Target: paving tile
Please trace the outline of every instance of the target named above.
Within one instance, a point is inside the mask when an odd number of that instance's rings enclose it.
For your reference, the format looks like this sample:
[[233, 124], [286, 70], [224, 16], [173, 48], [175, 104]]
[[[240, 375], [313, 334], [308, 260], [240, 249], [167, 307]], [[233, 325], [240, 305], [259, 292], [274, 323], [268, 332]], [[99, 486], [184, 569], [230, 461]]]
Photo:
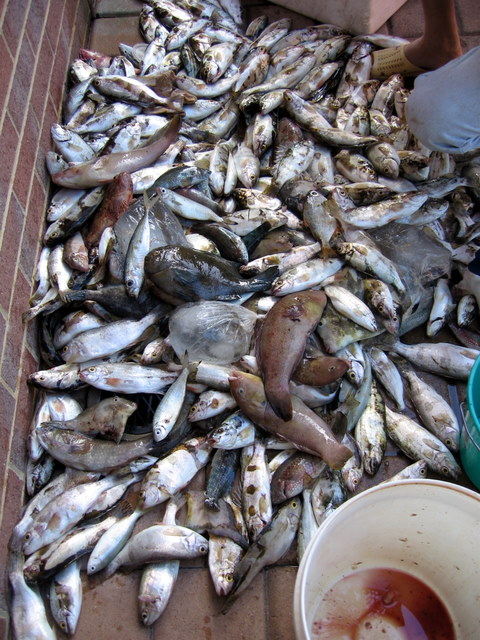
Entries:
[[133, 17], [115, 18], [101, 18], [94, 20], [88, 48], [109, 55], [119, 55], [118, 45], [120, 42], [131, 46], [144, 41], [139, 31], [138, 16]]
[[456, 4], [457, 10], [457, 17], [459, 24], [459, 29], [463, 34], [467, 34], [480, 31], [480, 15], [478, 3], [476, 0], [457, 0]]
[[116, 574], [102, 583], [91, 579], [85, 579], [82, 610], [75, 636], [76, 640], [87, 640], [100, 637], [105, 633], [105, 637], [114, 638], [118, 640], [149, 640], [149, 630], [138, 622], [137, 605], [137, 598], [140, 576], [140, 572], [136, 571], [129, 574]]
[[266, 573], [268, 601], [267, 606], [267, 638], [270, 640], [294, 640], [295, 636], [294, 632], [293, 617], [293, 596], [295, 581], [297, 573], [297, 567], [288, 566], [284, 567], [279, 567], [275, 566], [267, 569]]
[[421, 3], [419, 0], [409, 0], [390, 18], [391, 28], [391, 33], [394, 35], [409, 38], [417, 37], [421, 35], [423, 28], [423, 13]]
[[95, 7], [95, 17], [97, 18], [119, 16], [131, 16], [133, 15], [138, 16], [142, 6], [137, 0], [98, 0]]
[[174, 591], [166, 609], [153, 628], [153, 640], [183, 640], [197, 638], [204, 638], [208, 640], [223, 640], [228, 637], [237, 640], [249, 640], [253, 638], [261, 639], [266, 637], [264, 609], [265, 604], [264, 581], [264, 573], [257, 576], [248, 589], [244, 591], [226, 614], [220, 613], [225, 603], [225, 598], [216, 596], [208, 569], [184, 569], [180, 571]]
[[465, 35], [461, 37], [461, 41], [464, 53], [480, 45], [480, 33], [476, 35]]

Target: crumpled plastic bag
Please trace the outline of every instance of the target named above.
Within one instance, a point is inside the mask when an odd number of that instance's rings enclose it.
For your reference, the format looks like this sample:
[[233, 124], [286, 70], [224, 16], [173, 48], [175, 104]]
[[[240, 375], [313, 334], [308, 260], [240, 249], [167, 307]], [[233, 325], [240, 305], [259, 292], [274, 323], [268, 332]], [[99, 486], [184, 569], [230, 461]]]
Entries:
[[251, 340], [257, 317], [255, 313], [241, 306], [221, 301], [202, 301], [191, 303], [187, 303], [176, 308], [170, 316], [168, 341], [181, 361], [187, 355], [189, 361], [205, 360], [217, 364], [228, 364], [234, 362], [249, 352]]
[[402, 278], [406, 285], [408, 294], [413, 304], [417, 302], [428, 288], [441, 277], [445, 276], [450, 277], [452, 265], [451, 253], [439, 242], [420, 228], [415, 226], [402, 224], [394, 222], [381, 228], [369, 230], [369, 234], [376, 244], [381, 252], [396, 265]]

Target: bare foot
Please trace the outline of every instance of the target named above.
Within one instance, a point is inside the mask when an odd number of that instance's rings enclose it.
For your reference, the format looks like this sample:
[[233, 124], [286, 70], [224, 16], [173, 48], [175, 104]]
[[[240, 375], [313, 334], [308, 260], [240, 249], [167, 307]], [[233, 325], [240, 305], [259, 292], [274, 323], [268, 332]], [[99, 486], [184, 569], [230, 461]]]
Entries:
[[436, 69], [442, 66], [451, 60], [463, 54], [459, 39], [450, 40], [444, 43], [436, 42], [433, 48], [430, 43], [425, 42], [424, 38], [419, 38], [405, 46], [404, 53], [408, 60], [420, 68], [430, 70]]

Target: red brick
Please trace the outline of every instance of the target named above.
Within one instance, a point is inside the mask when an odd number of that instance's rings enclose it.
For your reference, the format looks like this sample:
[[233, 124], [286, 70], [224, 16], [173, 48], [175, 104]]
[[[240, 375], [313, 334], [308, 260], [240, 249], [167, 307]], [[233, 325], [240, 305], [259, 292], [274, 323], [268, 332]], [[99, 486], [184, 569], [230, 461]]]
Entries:
[[[7, 498], [0, 530], [0, 566], [3, 567], [7, 566], [8, 542], [14, 526], [18, 522], [23, 501], [23, 493], [24, 481], [14, 472], [10, 469], [7, 474], [6, 489], [6, 494]], [[2, 580], [0, 588], [0, 602], [5, 598], [6, 582]]]
[[57, 0], [53, 1], [50, 1], [49, 13], [47, 18], [46, 29], [46, 33], [54, 50], [55, 50], [58, 37], [60, 32], [63, 16], [65, 1]]
[[12, 293], [12, 286], [14, 281], [16, 264], [21, 241], [24, 219], [24, 212], [14, 195], [12, 196], [6, 220], [6, 225], [0, 252], [0, 273], [2, 273], [2, 286], [0, 289], [0, 304], [5, 310], [9, 309], [10, 298]]
[[14, 58], [20, 43], [22, 30], [28, 11], [27, 11], [30, 0], [9, 0], [7, 9], [6, 9], [3, 23], [0, 30], [4, 33], [7, 44]]
[[3, 110], [4, 105], [8, 92], [9, 85], [13, 71], [13, 62], [3, 35], [0, 38], [0, 60], [2, 60], [2, 64], [0, 66], [0, 85], [3, 89], [0, 93], [0, 111]]
[[86, 46], [91, 24], [91, 17], [88, 5], [86, 2], [79, 2], [76, 21], [76, 27], [71, 47], [71, 52], [70, 59], [73, 61], [78, 55], [79, 49]]
[[44, 111], [45, 103], [48, 97], [48, 90], [52, 66], [54, 56], [52, 47], [48, 38], [44, 37], [42, 42], [38, 57], [37, 70], [35, 75], [31, 98], [31, 104], [39, 122], [42, 121]]
[[28, 108], [23, 134], [20, 143], [20, 151], [16, 174], [13, 186], [14, 192], [23, 208], [26, 209], [33, 176], [33, 171], [36, 160], [39, 134], [39, 125], [32, 108]]
[[44, 22], [46, 18], [49, 1], [47, 0], [36, 0], [31, 3], [27, 17], [26, 32], [36, 54], [41, 45], [40, 41], [43, 31]]
[[39, 244], [43, 235], [45, 217], [46, 203], [45, 189], [34, 172], [33, 176], [32, 187], [27, 210], [26, 211], [26, 221], [21, 251], [21, 266], [27, 279], [31, 281], [36, 265]]
[[0, 436], [2, 444], [0, 455], [0, 475], [1, 485], [3, 488], [3, 479], [8, 462], [7, 458], [8, 452], [8, 445], [10, 438], [10, 434], [12, 427], [15, 410], [15, 399], [10, 391], [0, 382], [0, 405], [3, 409], [0, 413]]
[[31, 46], [27, 38], [24, 38], [21, 45], [21, 50], [16, 64], [14, 81], [12, 84], [8, 101], [8, 110], [17, 129], [20, 133], [23, 121], [30, 89], [33, 83], [33, 75], [32, 70], [34, 69], [35, 57]]
[[66, 36], [68, 44], [71, 41], [73, 32], [76, 26], [75, 23], [75, 19], [77, 11], [78, 0], [71, 0], [66, 3], [63, 18], [62, 30]]
[[51, 125], [57, 122], [57, 114], [52, 101], [48, 99], [45, 106], [44, 118], [40, 135], [36, 166], [36, 170], [42, 183], [46, 186], [50, 184], [50, 176], [47, 170], [45, 162], [45, 156], [48, 151], [52, 149], [51, 132], [50, 134]]
[[12, 305], [7, 328], [6, 337], [6, 343], [4, 349], [4, 356], [1, 373], [4, 380], [12, 389], [16, 389], [18, 384], [19, 373], [22, 367], [22, 358], [23, 344], [25, 329], [21, 319], [22, 312], [28, 308], [28, 302], [30, 291], [30, 283], [27, 281], [22, 273], [18, 270], [15, 280], [12, 301]]
[[21, 364], [22, 368], [14, 421], [15, 428], [15, 432], [11, 447], [10, 462], [15, 465], [18, 469], [23, 470], [25, 466], [26, 456], [26, 444], [35, 405], [35, 401], [37, 396], [37, 390], [26, 383], [29, 375], [38, 369], [37, 364], [28, 350], [24, 350]]
[[[12, 167], [15, 162], [16, 154], [19, 140], [17, 132], [9, 115], [6, 114], [2, 129], [0, 133], [0, 138], [2, 141], [2, 161], [0, 165], [0, 215], [3, 221], [8, 198]], [[1, 303], [1, 293], [0, 295], [0, 305]]]
[[[65, 83], [67, 75], [69, 48], [69, 44], [65, 35], [62, 31], [57, 44], [57, 48], [54, 55], [54, 62], [50, 82], [49, 92], [50, 98], [55, 106], [57, 114], [60, 114], [61, 113], [62, 99], [64, 92]], [[59, 121], [59, 116], [57, 115], [57, 120]]]

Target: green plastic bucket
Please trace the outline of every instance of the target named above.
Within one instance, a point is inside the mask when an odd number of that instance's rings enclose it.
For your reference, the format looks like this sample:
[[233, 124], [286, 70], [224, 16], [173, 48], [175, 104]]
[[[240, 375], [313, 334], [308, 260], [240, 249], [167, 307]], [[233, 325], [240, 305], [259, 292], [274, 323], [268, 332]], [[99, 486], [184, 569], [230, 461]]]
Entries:
[[467, 408], [464, 417], [463, 427], [461, 431], [460, 442], [460, 457], [465, 472], [478, 489], [480, 489], [480, 357], [477, 357], [469, 376], [467, 387]]

